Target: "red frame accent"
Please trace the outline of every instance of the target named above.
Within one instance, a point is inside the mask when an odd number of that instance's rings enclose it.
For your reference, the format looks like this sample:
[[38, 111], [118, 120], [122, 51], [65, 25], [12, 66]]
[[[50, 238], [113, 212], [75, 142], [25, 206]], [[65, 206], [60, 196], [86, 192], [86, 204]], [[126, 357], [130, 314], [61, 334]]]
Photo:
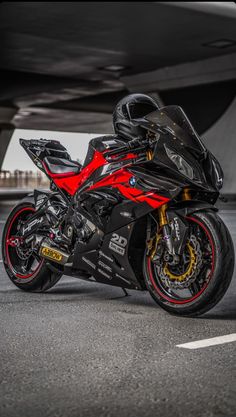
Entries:
[[11, 229], [12, 225], [14, 221], [21, 212], [26, 211], [31, 211], [35, 212], [35, 209], [31, 207], [26, 207], [24, 208], [23, 208], [19, 211], [16, 212], [8, 227], [8, 228], [5, 241], [5, 246], [7, 262], [9, 267], [14, 275], [15, 276], [22, 279], [26, 279], [31, 277], [38, 271], [41, 266], [43, 262], [43, 260], [41, 261], [36, 269], [33, 273], [27, 275], [19, 274], [14, 272], [14, 268], [11, 263], [8, 249], [10, 245], [9, 240], [10, 239], [9, 236]]
[[206, 284], [204, 286], [196, 295], [189, 299], [180, 301], [181, 300], [174, 300], [171, 298], [162, 293], [160, 289], [158, 287], [153, 276], [151, 265], [151, 261], [149, 257], [148, 258], [148, 270], [150, 279], [152, 284], [159, 295], [166, 300], [172, 303], [173, 304], [186, 304], [191, 302], [195, 299], [199, 297], [205, 290], [209, 284], [210, 281], [214, 271], [215, 255], [215, 250], [214, 246], [213, 241], [209, 232], [205, 226], [198, 220], [192, 217], [187, 217], [187, 219], [189, 219], [194, 222], [200, 225], [205, 232], [209, 240], [212, 250], [212, 257], [211, 274], [210, 278]]

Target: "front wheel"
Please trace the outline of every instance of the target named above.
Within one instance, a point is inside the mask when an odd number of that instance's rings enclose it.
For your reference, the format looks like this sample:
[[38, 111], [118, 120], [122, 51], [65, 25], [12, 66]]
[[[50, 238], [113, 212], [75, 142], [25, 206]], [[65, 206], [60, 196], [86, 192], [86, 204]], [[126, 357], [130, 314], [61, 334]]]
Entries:
[[225, 293], [231, 281], [234, 267], [234, 251], [232, 239], [227, 228], [219, 216], [212, 212], [200, 213], [195, 213], [185, 219], [189, 222], [189, 235], [188, 239], [181, 263], [177, 266], [170, 266], [162, 261], [157, 264], [154, 263], [147, 252], [144, 258], [144, 275], [147, 288], [154, 299], [160, 306], [169, 312], [177, 315], [190, 316], [198, 316], [208, 311], [219, 302]]

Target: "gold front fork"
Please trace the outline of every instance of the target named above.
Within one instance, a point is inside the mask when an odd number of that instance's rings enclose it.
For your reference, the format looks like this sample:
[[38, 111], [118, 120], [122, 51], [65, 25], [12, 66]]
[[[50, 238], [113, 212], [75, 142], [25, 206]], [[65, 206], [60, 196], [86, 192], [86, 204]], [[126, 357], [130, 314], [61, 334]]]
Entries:
[[[157, 233], [148, 243], [148, 249], [150, 258], [153, 259], [155, 255], [157, 247], [162, 235], [159, 233]], [[157, 211], [159, 216], [159, 226], [160, 228], [165, 225], [168, 224], [166, 213], [167, 208], [167, 204], [163, 204]]]
[[187, 187], [186, 186], [183, 190], [182, 196], [182, 200], [187, 201], [187, 200], [191, 200], [191, 196], [190, 189]]
[[167, 204], [162, 205], [158, 210], [159, 218], [159, 223], [160, 227], [162, 227], [167, 224], [168, 224], [167, 215], [166, 217]]
[[[168, 224], [167, 215], [166, 217], [167, 204], [163, 204], [158, 210], [159, 218], [159, 223], [160, 227], [162, 227], [167, 224]], [[188, 201], [186, 200], [191, 200], [191, 193], [189, 188], [187, 187], [186, 186], [183, 190], [182, 195], [182, 200]]]
[[152, 160], [153, 158], [153, 151], [149, 149], [148, 151], [147, 149], [146, 156], [148, 161]]
[[[159, 227], [162, 228], [167, 225], [167, 228], [164, 229], [164, 233], [166, 232], [168, 233], [168, 225], [168, 221], [166, 213], [168, 206], [169, 205], [165, 204], [158, 209], [159, 221]], [[149, 243], [150, 256], [152, 260], [155, 255], [157, 245], [162, 235], [158, 234], [157, 234], [154, 239], [152, 239]], [[182, 196], [182, 200], [191, 200], [191, 196], [190, 189], [186, 186], [183, 190]], [[166, 242], [168, 248], [171, 254], [173, 249], [171, 240], [167, 239]]]
[[[156, 253], [158, 243], [163, 236], [163, 234], [167, 233], [167, 235], [171, 234], [168, 232], [169, 228], [168, 221], [166, 213], [167, 208], [168, 208], [167, 204], [163, 204], [158, 210], [159, 220], [159, 228], [163, 228], [164, 226], [164, 230], [160, 233], [158, 232], [155, 237], [154, 237], [150, 243], [149, 250], [150, 248], [150, 256], [152, 260], [153, 260]], [[165, 241], [170, 252], [172, 252], [172, 247], [170, 239], [169, 239]]]

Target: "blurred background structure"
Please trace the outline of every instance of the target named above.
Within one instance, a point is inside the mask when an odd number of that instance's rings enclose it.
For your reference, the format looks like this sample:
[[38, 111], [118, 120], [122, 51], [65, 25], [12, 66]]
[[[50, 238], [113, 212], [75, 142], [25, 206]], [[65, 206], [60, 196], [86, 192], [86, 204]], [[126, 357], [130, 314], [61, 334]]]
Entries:
[[[234, 2], [37, 2], [1, 2], [0, 9], [1, 57], [0, 62], [0, 168], [2, 168], [7, 149], [14, 129], [26, 129], [100, 134], [112, 132], [111, 114], [117, 101], [130, 92], [143, 92], [152, 95], [161, 105], [177, 104], [182, 106], [209, 148], [221, 162], [225, 175], [224, 194], [236, 194], [236, 172], [235, 167], [236, 139], [236, 7]], [[78, 134], [78, 154], [72, 158], [80, 158], [80, 145], [85, 139]]]

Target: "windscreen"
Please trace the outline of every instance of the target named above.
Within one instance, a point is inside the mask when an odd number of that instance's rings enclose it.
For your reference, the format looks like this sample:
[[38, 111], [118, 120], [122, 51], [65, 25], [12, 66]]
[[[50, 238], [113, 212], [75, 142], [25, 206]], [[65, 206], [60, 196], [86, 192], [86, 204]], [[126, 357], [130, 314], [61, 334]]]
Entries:
[[184, 145], [195, 149], [201, 152], [207, 150], [189, 120], [182, 108], [178, 106], [165, 106], [160, 109], [153, 112], [147, 115], [145, 119], [152, 123], [159, 125], [161, 127], [167, 127], [171, 129], [171, 134], [181, 141]]

